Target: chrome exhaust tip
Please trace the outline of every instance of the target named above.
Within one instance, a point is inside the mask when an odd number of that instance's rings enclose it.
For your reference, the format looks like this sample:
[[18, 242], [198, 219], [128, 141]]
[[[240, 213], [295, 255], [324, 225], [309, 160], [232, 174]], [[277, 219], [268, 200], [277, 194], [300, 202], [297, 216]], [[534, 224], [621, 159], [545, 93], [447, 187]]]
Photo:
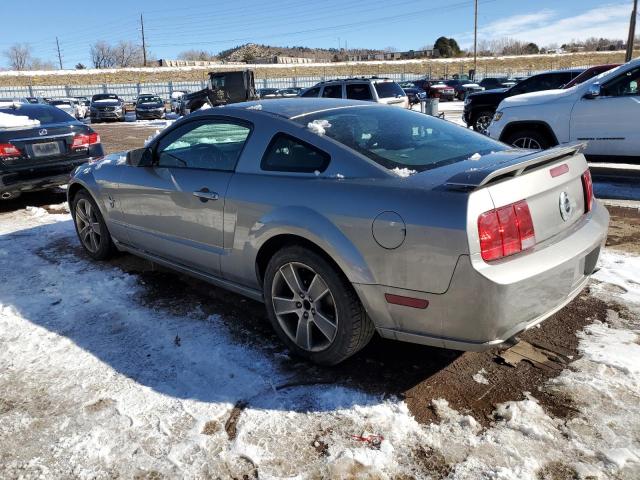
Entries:
[[4, 200], [6, 200], [12, 198], [12, 193], [8, 192], [4, 192], [1, 194], [1, 198]]

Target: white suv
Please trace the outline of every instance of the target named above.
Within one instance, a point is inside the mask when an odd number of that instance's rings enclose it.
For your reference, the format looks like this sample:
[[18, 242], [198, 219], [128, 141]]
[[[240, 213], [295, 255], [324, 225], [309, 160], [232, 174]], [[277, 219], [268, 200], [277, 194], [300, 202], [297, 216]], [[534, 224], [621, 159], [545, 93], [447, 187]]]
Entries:
[[501, 102], [487, 131], [491, 137], [521, 148], [538, 149], [576, 141], [587, 142], [585, 154], [590, 161], [604, 160], [637, 161], [640, 157], [640, 58], [601, 74], [581, 84], [565, 90], [551, 90], [513, 96]]
[[409, 103], [407, 95], [401, 87], [394, 81], [390, 79], [374, 77], [370, 78], [361, 77], [357, 78], [340, 79], [321, 82], [301, 93], [300, 97], [342, 98], [356, 100], [371, 101], [383, 104], [398, 106], [405, 108], [409, 108]]

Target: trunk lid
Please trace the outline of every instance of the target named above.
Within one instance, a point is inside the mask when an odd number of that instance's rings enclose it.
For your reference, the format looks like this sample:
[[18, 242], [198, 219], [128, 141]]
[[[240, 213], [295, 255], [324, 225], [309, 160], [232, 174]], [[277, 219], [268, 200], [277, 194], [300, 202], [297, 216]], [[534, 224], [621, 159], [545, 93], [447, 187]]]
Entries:
[[495, 209], [524, 200], [527, 202], [534, 225], [536, 245], [566, 230], [579, 221], [585, 211], [585, 195], [582, 176], [587, 169], [587, 163], [581, 152], [583, 144], [575, 144], [545, 151], [532, 153], [493, 165], [485, 165], [479, 168], [459, 173], [450, 178], [446, 183], [447, 187], [469, 191], [487, 189]]

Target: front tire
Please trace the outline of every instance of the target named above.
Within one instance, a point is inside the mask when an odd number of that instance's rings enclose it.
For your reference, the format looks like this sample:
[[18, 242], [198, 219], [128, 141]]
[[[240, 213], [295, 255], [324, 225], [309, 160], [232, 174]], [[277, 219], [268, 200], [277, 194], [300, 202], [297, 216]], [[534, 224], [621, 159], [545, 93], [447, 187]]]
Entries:
[[485, 134], [494, 116], [494, 112], [490, 110], [482, 111], [475, 115], [472, 125], [474, 130], [479, 133]]
[[291, 246], [278, 251], [271, 259], [266, 269], [263, 288], [266, 307], [272, 326], [289, 349], [296, 354], [320, 365], [336, 365], [359, 351], [370, 341], [375, 329], [351, 284], [339, 271], [324, 258], [312, 250], [299, 246]]
[[72, 203], [72, 215], [76, 231], [81, 244], [88, 255], [95, 260], [104, 260], [110, 257], [116, 249], [112, 240], [103, 217], [93, 198], [85, 191], [80, 191], [75, 196]]

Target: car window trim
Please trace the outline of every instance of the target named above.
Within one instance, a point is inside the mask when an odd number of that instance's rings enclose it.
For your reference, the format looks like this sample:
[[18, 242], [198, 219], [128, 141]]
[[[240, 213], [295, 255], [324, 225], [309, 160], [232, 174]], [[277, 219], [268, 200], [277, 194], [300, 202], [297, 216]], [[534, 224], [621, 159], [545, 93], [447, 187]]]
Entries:
[[[332, 159], [330, 154], [322, 149], [308, 142], [285, 132], [279, 131], [274, 134], [269, 142], [262, 155], [260, 163], [260, 170], [267, 172], [296, 173], [314, 175], [315, 171], [324, 172], [330, 164]], [[268, 168], [266, 165], [266, 161], [267, 155], [271, 150], [274, 145], [281, 137], [287, 138], [321, 154], [326, 159], [321, 168], [314, 168], [313, 170], [297, 168]]]
[[[246, 120], [233, 117], [229, 117], [217, 115], [212, 117], [196, 118], [186, 121], [170, 131], [166, 132], [157, 137], [151, 147], [152, 153], [152, 168], [177, 168], [185, 170], [193, 170], [210, 171], [235, 173], [238, 164], [247, 144], [250, 140], [254, 130], [254, 126], [252, 122]], [[203, 123], [208, 120], [221, 120], [244, 127], [248, 128], [249, 132], [240, 151], [232, 169], [199, 168], [195, 167], [181, 167], [177, 166], [165, 167], [158, 165], [158, 147], [160, 142], [166, 137], [176, 130], [194, 123]]]

